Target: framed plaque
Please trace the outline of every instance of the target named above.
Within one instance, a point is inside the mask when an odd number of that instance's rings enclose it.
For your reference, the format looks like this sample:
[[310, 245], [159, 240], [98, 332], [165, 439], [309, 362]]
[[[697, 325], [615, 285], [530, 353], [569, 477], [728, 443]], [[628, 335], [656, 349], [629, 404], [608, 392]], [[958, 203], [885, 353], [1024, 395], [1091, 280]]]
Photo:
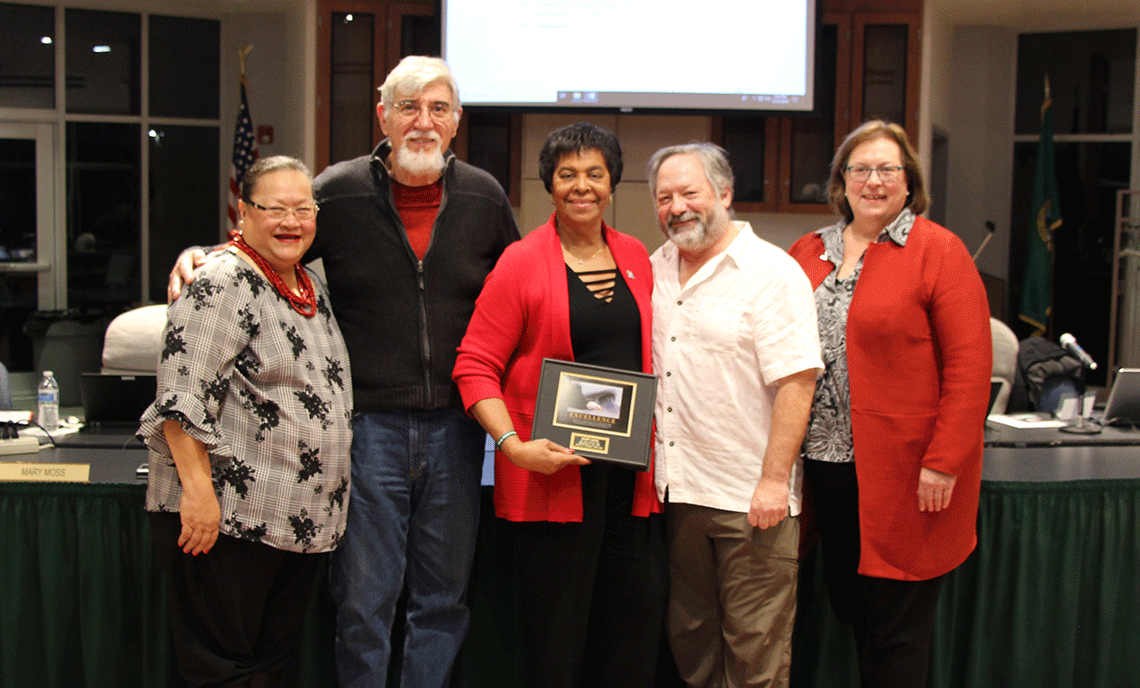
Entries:
[[649, 469], [650, 446], [656, 389], [656, 376], [638, 372], [544, 358], [531, 437], [551, 440], [592, 461], [607, 462], [641, 470]]

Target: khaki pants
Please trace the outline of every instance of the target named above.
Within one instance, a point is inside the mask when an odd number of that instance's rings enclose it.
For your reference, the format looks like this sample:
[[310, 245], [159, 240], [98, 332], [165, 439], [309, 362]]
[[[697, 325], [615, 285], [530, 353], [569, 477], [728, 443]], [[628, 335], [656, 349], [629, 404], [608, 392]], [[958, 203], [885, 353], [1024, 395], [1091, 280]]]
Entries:
[[693, 688], [785, 687], [789, 685], [792, 635], [796, 607], [799, 519], [789, 517], [768, 530], [751, 527], [745, 514], [680, 503], [669, 503], [666, 510], [669, 540], [671, 583], [668, 623], [671, 647], [681, 676]]

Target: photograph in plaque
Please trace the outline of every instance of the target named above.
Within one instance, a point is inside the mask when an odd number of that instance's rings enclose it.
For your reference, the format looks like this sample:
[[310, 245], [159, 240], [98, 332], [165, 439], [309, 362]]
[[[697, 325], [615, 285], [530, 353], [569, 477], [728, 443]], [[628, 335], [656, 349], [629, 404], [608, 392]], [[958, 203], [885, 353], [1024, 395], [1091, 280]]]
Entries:
[[650, 443], [657, 377], [638, 372], [544, 358], [531, 438], [544, 438], [571, 449], [592, 461], [608, 462], [642, 470], [649, 469]]

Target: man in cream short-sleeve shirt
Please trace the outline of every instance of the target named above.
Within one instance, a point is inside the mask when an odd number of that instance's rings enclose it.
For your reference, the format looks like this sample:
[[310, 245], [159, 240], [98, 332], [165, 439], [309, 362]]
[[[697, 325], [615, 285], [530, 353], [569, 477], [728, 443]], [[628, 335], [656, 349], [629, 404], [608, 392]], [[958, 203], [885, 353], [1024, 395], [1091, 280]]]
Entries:
[[822, 367], [812, 289], [800, 266], [783, 251], [756, 236], [748, 223], [730, 220], [733, 177], [723, 150], [709, 143], [663, 148], [650, 159], [649, 178], [660, 225], [669, 241], [653, 254], [653, 364], [660, 383], [656, 409], [656, 488], [666, 504], [671, 565], [669, 636], [679, 670], [690, 686], [787, 686], [796, 595], [800, 472], [798, 457], [810, 411], [817, 374]]

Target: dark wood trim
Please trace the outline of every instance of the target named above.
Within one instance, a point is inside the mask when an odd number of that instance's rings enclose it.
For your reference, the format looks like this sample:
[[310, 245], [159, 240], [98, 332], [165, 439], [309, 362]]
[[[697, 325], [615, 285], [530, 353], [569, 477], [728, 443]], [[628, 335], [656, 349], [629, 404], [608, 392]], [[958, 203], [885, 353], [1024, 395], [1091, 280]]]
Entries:
[[861, 123], [863, 92], [864, 49], [865, 27], [877, 25], [904, 25], [908, 26], [907, 41], [906, 92], [904, 105], [906, 122], [901, 123], [911, 139], [912, 145], [917, 141], [918, 102], [921, 71], [921, 47], [919, 43], [919, 32], [921, 24], [921, 13], [909, 13], [867, 12], [854, 15], [851, 68], [851, 130]]
[[[825, 12], [821, 17], [821, 24], [836, 26], [836, 73], [833, 148], [838, 148], [839, 144], [853, 127], [850, 122], [851, 116], [851, 35], [852, 18], [850, 14], [838, 12]], [[785, 117], [781, 123], [780, 140], [781, 159], [779, 193], [777, 211], [798, 214], [823, 214], [831, 212], [827, 203], [795, 203], [791, 201], [792, 147], [793, 120]]]
[[782, 156], [787, 159], [788, 155], [781, 155], [780, 134], [780, 118], [768, 117], [765, 121], [765, 161], [764, 196], [767, 200], [763, 203], [755, 204], [757, 208], [751, 212], [773, 212], [779, 207], [779, 185], [778, 180], [779, 160]]
[[723, 145], [723, 117], [717, 116], [710, 117], [710, 141], [719, 145]]
[[852, 123], [853, 113], [851, 102], [852, 82], [852, 62], [851, 58], [852, 30], [852, 18], [850, 14], [836, 13], [825, 13], [822, 17], [823, 23], [834, 24], [837, 28], [837, 63], [836, 70], [835, 135], [836, 147], [854, 127]]
[[907, 130], [913, 146], [918, 147], [917, 137], [919, 129], [918, 123], [922, 65], [922, 15], [920, 11], [914, 15], [908, 34], [908, 59], [907, 82]]
[[[378, 48], [386, 43], [387, 14], [384, 0], [318, 0], [317, 78], [316, 129], [314, 172], [318, 172], [329, 165], [331, 128], [330, 115], [331, 83], [331, 48], [332, 14], [336, 12], [358, 12], [372, 15], [374, 19], [374, 31], [373, 70], [374, 80], [382, 80], [387, 73], [385, 66], [385, 50]], [[373, 119], [372, 126], [373, 148], [383, 137], [378, 120]], [[379, 102], [379, 93], [374, 91], [374, 102]]]
[[[780, 125], [782, 118], [767, 115], [764, 119], [764, 171], [763, 190], [765, 201], [761, 202], [733, 201], [733, 208], [738, 212], [777, 212], [779, 207], [779, 184], [780, 160], [782, 156], [780, 134]], [[711, 141], [723, 146], [723, 117], [712, 117], [710, 131]]]
[[387, 15], [387, 28], [388, 34], [386, 66], [382, 74], [386, 74], [395, 67], [402, 57], [400, 53], [403, 42], [402, 30], [403, 26], [402, 18], [409, 15], [414, 16], [437, 16], [434, 4], [419, 4], [404, 2], [393, 2], [388, 4]]
[[[519, 112], [509, 114], [509, 169], [508, 176], [509, 182], [504, 190], [512, 206], [516, 208], [521, 207], [522, 153], [523, 114]], [[468, 116], [463, 116], [460, 121], [459, 127], [451, 145], [451, 150], [460, 160], [469, 161], [469, 136]]]
[[884, 11], [899, 12], [919, 12], [923, 10], [924, 0], [822, 0], [821, 8], [824, 13], [843, 13], [852, 14], [866, 12], [880, 12]]
[[516, 208], [521, 207], [521, 181], [523, 176], [522, 161], [522, 150], [523, 114], [516, 112], [511, 115], [510, 123], [511, 149], [510, 163], [511, 167], [510, 181], [507, 192], [511, 205]]
[[792, 152], [793, 119], [789, 118], [782, 118], [780, 122], [780, 149], [781, 153], [779, 175], [780, 180], [776, 211], [783, 213], [809, 214], [827, 213], [828, 209], [826, 204], [816, 203], [796, 203], [791, 201]]
[[465, 116], [461, 116], [456, 133], [450, 145], [451, 151], [457, 158], [465, 162], [469, 161], [469, 149], [468, 145], [469, 133], [468, 118]]

